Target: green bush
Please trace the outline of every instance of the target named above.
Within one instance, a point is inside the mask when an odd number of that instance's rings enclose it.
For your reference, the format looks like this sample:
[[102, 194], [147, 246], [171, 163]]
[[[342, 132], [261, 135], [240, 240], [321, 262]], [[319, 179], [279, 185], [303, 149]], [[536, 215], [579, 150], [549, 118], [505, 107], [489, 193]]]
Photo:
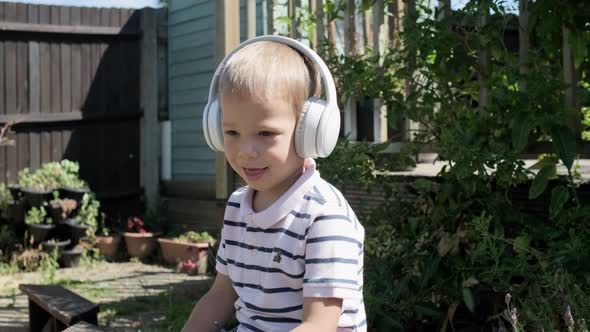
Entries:
[[[379, 57], [370, 50], [361, 55], [334, 55], [327, 59], [344, 100], [349, 96], [381, 98], [388, 109], [388, 122], [393, 128], [401, 118], [421, 124], [403, 152], [385, 157], [377, 151], [383, 147], [342, 143], [332, 156], [318, 163], [322, 175], [336, 183], [351, 181], [370, 189], [379, 188], [385, 192], [385, 203], [362, 220], [366, 228], [365, 297], [369, 326], [380, 331], [499, 330], [510, 328], [514, 331], [567, 330], [586, 331], [584, 319], [590, 319], [590, 254], [586, 243], [590, 230], [584, 222], [590, 217], [590, 208], [580, 202], [576, 165], [576, 136], [570, 128], [580, 117], [580, 110], [564, 106], [565, 88], [558, 59], [562, 58], [561, 32], [564, 25], [571, 30], [575, 66], [581, 72], [583, 91], [579, 101], [587, 107], [590, 32], [587, 26], [588, 3], [584, 2], [555, 2], [546, 0], [529, 2], [531, 35], [536, 45], [528, 54], [527, 71], [521, 72], [517, 55], [508, 50], [504, 42], [505, 29], [518, 27], [518, 17], [506, 11], [504, 0], [491, 1], [491, 22], [483, 28], [476, 28], [484, 10], [480, 2], [470, 1], [464, 7], [453, 12], [452, 20], [436, 17], [426, 1], [417, 1], [419, 19], [405, 15], [400, 49], [390, 49]], [[426, 148], [437, 150], [440, 160], [447, 162], [437, 178], [412, 181], [388, 175], [394, 164], [405, 165]], [[552, 142], [554, 157], [543, 158], [534, 169], [526, 168], [520, 156], [529, 144], [542, 140]], [[521, 207], [512, 192], [527, 187], [531, 204], [544, 206], [543, 212], [531, 213]], [[476, 50], [487, 47], [491, 54], [492, 71], [483, 73]], [[486, 87], [493, 101], [485, 106], [478, 105], [479, 90]], [[556, 176], [557, 165], [565, 166], [567, 176]], [[511, 293], [511, 301], [506, 301], [506, 293]]]

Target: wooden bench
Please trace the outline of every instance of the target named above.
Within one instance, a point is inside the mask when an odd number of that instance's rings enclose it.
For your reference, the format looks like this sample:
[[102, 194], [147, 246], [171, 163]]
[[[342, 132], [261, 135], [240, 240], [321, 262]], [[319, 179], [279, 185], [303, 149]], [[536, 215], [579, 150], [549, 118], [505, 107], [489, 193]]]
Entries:
[[104, 332], [104, 330], [94, 325], [88, 323], [84, 321], [81, 321], [63, 331], [64, 332]]
[[53, 332], [62, 331], [78, 322], [83, 321], [96, 325], [99, 309], [98, 305], [61, 286], [51, 285], [38, 285], [22, 284], [18, 286], [22, 292], [28, 296], [29, 300], [29, 320], [30, 332], [44, 332], [49, 331]]

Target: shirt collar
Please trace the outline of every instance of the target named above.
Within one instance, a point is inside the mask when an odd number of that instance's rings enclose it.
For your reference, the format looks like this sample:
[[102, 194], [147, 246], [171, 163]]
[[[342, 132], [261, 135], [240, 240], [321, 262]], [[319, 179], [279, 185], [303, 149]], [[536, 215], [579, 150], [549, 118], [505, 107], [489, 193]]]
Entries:
[[303, 173], [293, 185], [284, 193], [269, 207], [262, 211], [255, 213], [252, 207], [252, 199], [254, 194], [254, 190], [248, 186], [245, 193], [242, 197], [241, 203], [240, 216], [243, 221], [247, 222], [248, 226], [266, 229], [275, 224], [284, 218], [296, 207], [300, 204], [303, 197], [311, 188], [319, 176], [319, 172], [316, 169], [315, 161], [310, 158], [306, 158], [304, 166], [305, 168]]

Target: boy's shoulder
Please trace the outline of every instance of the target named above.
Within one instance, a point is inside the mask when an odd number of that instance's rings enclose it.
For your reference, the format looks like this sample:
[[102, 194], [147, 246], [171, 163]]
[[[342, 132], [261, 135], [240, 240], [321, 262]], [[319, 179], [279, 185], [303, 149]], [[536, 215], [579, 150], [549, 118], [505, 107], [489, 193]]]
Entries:
[[244, 186], [237, 189], [232, 193], [227, 201], [227, 204], [230, 205], [240, 204], [244, 195], [246, 194], [248, 187], [249, 186]]

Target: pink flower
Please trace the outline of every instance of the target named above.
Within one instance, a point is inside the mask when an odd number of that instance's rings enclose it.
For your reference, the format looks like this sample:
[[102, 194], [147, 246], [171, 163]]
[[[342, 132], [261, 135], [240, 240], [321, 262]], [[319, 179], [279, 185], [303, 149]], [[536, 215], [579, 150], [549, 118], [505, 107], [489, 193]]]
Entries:
[[185, 272], [190, 272], [197, 268], [198, 266], [198, 264], [191, 259], [188, 259], [182, 262], [182, 270]]

